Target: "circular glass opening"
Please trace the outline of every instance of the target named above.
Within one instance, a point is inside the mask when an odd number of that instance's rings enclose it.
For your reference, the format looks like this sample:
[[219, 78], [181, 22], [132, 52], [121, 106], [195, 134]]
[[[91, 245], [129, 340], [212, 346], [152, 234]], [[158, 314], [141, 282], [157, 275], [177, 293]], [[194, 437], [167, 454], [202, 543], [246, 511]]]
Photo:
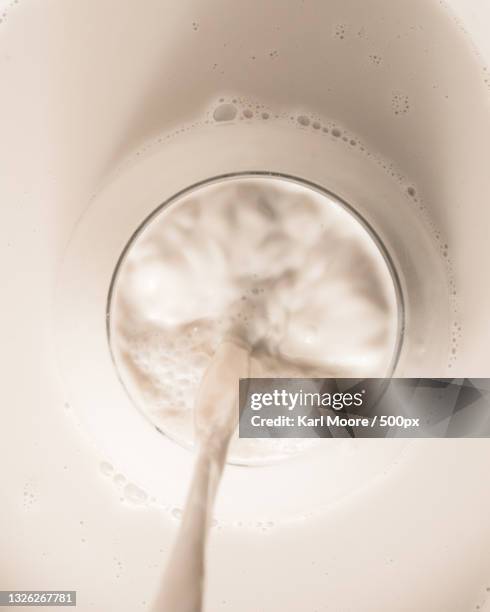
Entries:
[[[397, 274], [389, 257], [374, 231], [350, 206], [318, 186], [288, 176], [255, 173], [218, 177], [188, 188], [160, 206], [140, 226], [129, 241], [114, 272], [108, 300], [108, 329], [111, 352], [119, 378], [136, 406], [160, 432], [187, 447], [194, 446], [193, 407], [201, 378], [219, 343], [231, 328], [239, 326], [252, 347], [250, 377], [340, 377], [357, 378], [390, 376], [394, 373], [402, 341], [403, 305]], [[239, 439], [237, 433], [230, 444], [229, 461], [242, 464], [266, 463], [300, 453], [321, 440]]]

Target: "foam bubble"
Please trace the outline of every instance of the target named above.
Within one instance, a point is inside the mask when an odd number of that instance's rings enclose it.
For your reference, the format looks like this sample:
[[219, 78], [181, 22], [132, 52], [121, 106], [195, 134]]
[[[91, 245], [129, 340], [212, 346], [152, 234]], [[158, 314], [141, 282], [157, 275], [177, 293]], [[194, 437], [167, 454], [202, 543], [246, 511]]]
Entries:
[[103, 474], [107, 476], [111, 476], [114, 472], [114, 468], [110, 463], [103, 461], [105, 462], [101, 462], [100, 466], [100, 470]]
[[392, 94], [392, 99], [391, 101], [392, 105], [392, 109], [395, 115], [404, 115], [408, 113], [410, 109], [410, 105], [409, 98], [406, 94], [396, 92]]
[[236, 118], [237, 113], [237, 109], [235, 105], [230, 103], [223, 103], [214, 110], [213, 117], [215, 121], [220, 122], [230, 121]]
[[124, 495], [127, 501], [138, 505], [145, 504], [147, 501], [148, 497], [146, 492], [134, 484], [128, 483], [124, 488]]
[[171, 509], [171, 515], [176, 519], [180, 521], [183, 515], [183, 512], [181, 508], [176, 508], [178, 507]]
[[124, 475], [120, 474], [116, 474], [113, 479], [114, 483], [119, 486], [123, 486], [126, 482], [126, 479]]
[[335, 26], [334, 31], [334, 37], [340, 40], [344, 40], [344, 39], [346, 35], [346, 26], [343, 24], [339, 24]]
[[383, 60], [381, 56], [376, 54], [372, 54], [368, 56], [371, 63], [375, 65], [376, 66], [380, 66]]

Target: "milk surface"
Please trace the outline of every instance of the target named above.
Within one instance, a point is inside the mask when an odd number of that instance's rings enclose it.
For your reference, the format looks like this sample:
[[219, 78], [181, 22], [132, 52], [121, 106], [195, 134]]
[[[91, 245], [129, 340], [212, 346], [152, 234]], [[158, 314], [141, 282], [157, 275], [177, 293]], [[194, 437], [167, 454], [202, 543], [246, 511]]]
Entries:
[[[251, 347], [251, 376], [290, 377], [363, 377], [388, 375], [398, 340], [397, 297], [389, 267], [371, 234], [354, 215], [331, 198], [310, 188], [281, 179], [245, 177], [206, 185], [171, 203], [149, 221], [130, 246], [117, 275], [112, 302], [112, 348], [124, 383], [137, 405], [159, 429], [182, 444], [193, 445], [193, 407], [198, 385], [219, 343], [231, 328], [239, 330]], [[239, 440], [236, 435], [231, 445], [229, 459], [236, 462], [264, 461], [287, 456], [313, 443], [305, 440]]]

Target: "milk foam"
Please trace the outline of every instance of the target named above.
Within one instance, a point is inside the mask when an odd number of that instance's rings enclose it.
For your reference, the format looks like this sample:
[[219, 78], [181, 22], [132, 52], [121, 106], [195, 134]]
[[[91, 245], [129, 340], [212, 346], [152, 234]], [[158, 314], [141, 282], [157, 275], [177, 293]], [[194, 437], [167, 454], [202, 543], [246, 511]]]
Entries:
[[[183, 444], [193, 444], [193, 405], [201, 377], [220, 341], [231, 327], [239, 327], [252, 347], [251, 376], [338, 376], [355, 377], [382, 376], [388, 373], [397, 341], [397, 300], [390, 271], [372, 236], [350, 212], [326, 196], [302, 185], [275, 178], [254, 178], [246, 177], [210, 184], [185, 195], [158, 213], [135, 239], [120, 267], [112, 301], [112, 347], [122, 379], [139, 407], [158, 428]], [[295, 440], [239, 440], [236, 435], [230, 447], [230, 459], [241, 463], [288, 456], [311, 443]]]

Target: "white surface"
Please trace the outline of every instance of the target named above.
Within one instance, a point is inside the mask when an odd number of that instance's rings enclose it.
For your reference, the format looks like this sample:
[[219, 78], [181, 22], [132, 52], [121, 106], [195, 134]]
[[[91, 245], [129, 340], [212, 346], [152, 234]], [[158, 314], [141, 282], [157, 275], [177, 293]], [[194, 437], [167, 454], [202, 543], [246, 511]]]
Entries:
[[[477, 64], [471, 61], [459, 31], [438, 27], [438, 4], [427, 0], [311, 3], [250, 2], [233, 8], [240, 14], [232, 16], [229, 3], [149, 2], [23, 0], [11, 7], [0, 25], [0, 146], [2, 318], [0, 322], [2, 389], [1, 480], [4, 494], [1, 507], [0, 562], [2, 589], [78, 589], [80, 610], [144, 610], [160, 574], [175, 527], [172, 517], [151, 505], [120, 502], [123, 490], [101, 473], [99, 463], [106, 458], [94, 450], [92, 439], [73, 423], [64, 406], [67, 399], [55, 362], [51, 322], [54, 288], [64, 250], [89, 199], [115, 165], [145, 141], [200, 113], [215, 96], [236, 92], [293, 110], [300, 106], [336, 119], [367, 141], [417, 182], [439, 227], [448, 235], [454, 259], [466, 336], [459, 349], [471, 375], [486, 375], [490, 329], [482, 324], [488, 310], [489, 288], [466, 277], [466, 270], [480, 262], [482, 279], [488, 277], [487, 236], [488, 231], [489, 155], [488, 92]], [[399, 458], [391, 471], [318, 517], [278, 529], [222, 528], [213, 532], [210, 555], [210, 612], [229, 609], [235, 612], [326, 609], [335, 598], [338, 610], [462, 612], [484, 602], [490, 574], [490, 496], [484, 469], [489, 460], [488, 441], [417, 441]], [[401, 118], [391, 114], [391, 91], [400, 89], [409, 93], [412, 112]], [[385, 66], [377, 73], [366, 60], [369, 53], [382, 53]], [[175, 478], [172, 465], [159, 466], [163, 489]], [[352, 26], [344, 41], [332, 38], [332, 31], [339, 22]], [[483, 46], [490, 22], [479, 16], [474, 22]], [[476, 14], [487, 5], [461, 1], [462, 9]], [[203, 159], [190, 157], [188, 163], [198, 175]], [[161, 169], [164, 178], [175, 176], [171, 164]], [[371, 36], [357, 41], [358, 26]], [[127, 448], [128, 457], [139, 452], [137, 446]], [[321, 487], [323, 475], [311, 474]], [[397, 21], [393, 6], [403, 13]], [[130, 498], [142, 501], [130, 488]], [[411, 31], [412, 22], [424, 27]], [[278, 49], [278, 60], [268, 55]]]

